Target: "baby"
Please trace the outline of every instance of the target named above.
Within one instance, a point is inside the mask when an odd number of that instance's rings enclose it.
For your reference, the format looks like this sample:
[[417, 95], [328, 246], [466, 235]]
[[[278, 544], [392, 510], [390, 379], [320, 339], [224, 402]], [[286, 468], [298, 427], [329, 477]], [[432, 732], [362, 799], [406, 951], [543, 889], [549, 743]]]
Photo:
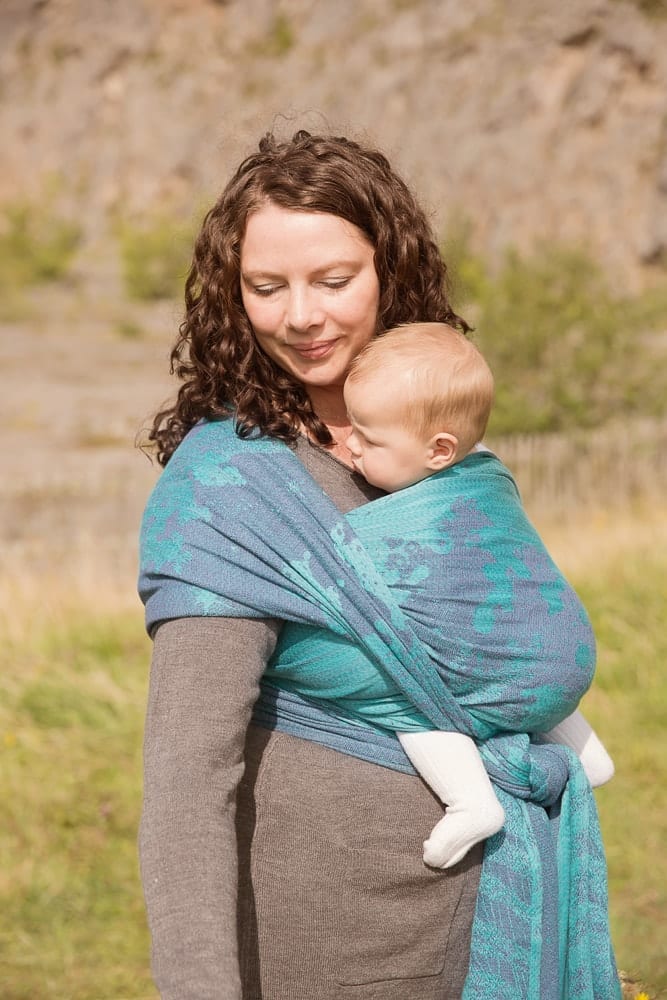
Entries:
[[[493, 400], [493, 377], [482, 355], [466, 337], [444, 324], [423, 322], [394, 329], [373, 340], [355, 360], [343, 389], [352, 431], [347, 441], [355, 469], [370, 483], [388, 492], [400, 491], [432, 475], [451, 468], [476, 451], [487, 451], [478, 444], [485, 431]], [[415, 768], [447, 807], [445, 817], [436, 825], [424, 846], [424, 861], [431, 866], [445, 868], [456, 864], [474, 844], [498, 831], [504, 823], [504, 811], [496, 797], [474, 741], [462, 733], [434, 731], [396, 733]], [[542, 741], [567, 745], [577, 753], [593, 787], [611, 779], [614, 765], [596, 735], [577, 710], [548, 733], [539, 735]], [[465, 491], [465, 476], [461, 476], [461, 491]]]

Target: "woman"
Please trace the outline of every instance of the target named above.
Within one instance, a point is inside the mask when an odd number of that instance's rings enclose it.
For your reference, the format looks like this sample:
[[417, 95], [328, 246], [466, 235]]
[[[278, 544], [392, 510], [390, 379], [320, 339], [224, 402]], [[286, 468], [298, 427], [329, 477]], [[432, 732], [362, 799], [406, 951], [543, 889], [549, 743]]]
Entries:
[[[419, 319], [466, 327], [447, 301], [445, 270], [424, 215], [382, 155], [347, 140], [297, 133], [290, 143], [264, 138], [258, 153], [244, 161], [203, 223], [186, 288], [186, 316], [171, 360], [183, 383], [175, 405], [157, 416], [152, 433], [161, 464], [168, 464], [145, 519], [142, 591], [154, 645], [145, 747], [145, 800], [140, 839], [142, 872], [153, 944], [153, 969], [163, 999], [326, 1000], [347, 997], [413, 1000], [461, 996], [466, 977], [481, 855], [479, 845], [451, 871], [431, 871], [421, 864], [421, 841], [441, 815], [441, 806], [409, 769], [395, 741], [357, 724], [344, 724], [301, 700], [279, 698], [260, 682], [283, 618], [304, 615], [303, 594], [319, 588], [309, 559], [325, 525], [337, 539], [337, 515], [379, 495], [352, 471], [342, 386], [351, 361], [380, 329]], [[346, 608], [348, 589], [345, 540], [330, 556], [329, 626], [345, 629], [367, 597], [362, 590]], [[304, 557], [284, 563], [281, 548], [284, 534], [306, 546]], [[400, 659], [410, 639], [389, 637], [380, 655]], [[235, 545], [244, 571], [225, 576], [226, 551]], [[270, 593], [264, 569], [274, 558], [278, 584]], [[431, 711], [430, 693], [416, 690], [417, 706]], [[291, 514], [292, 497], [299, 499], [306, 529]], [[291, 598], [295, 586], [301, 602], [287, 607]], [[151, 545], [161, 551], [151, 563]]]
[[[279, 622], [201, 617], [166, 621], [156, 629], [145, 743], [145, 799], [140, 838], [141, 865], [153, 945], [154, 976], [164, 999], [279, 1000], [390, 997], [400, 1000], [461, 996], [481, 857], [479, 849], [451, 873], [429, 871], [421, 862], [420, 843], [442, 809], [419, 779], [297, 737], [249, 724], [261, 677], [279, 631]], [[343, 511], [379, 495], [352, 471], [342, 385], [351, 360], [378, 329], [420, 318], [465, 326], [452, 311], [445, 287], [445, 269], [422, 210], [381, 154], [341, 138], [314, 137], [299, 131], [289, 143], [263, 138], [259, 151], [244, 162], [202, 224], [186, 289], [186, 315], [171, 359], [182, 384], [176, 405], [157, 416], [152, 435], [162, 465], [196, 421], [221, 417], [233, 405], [243, 434], [255, 428], [292, 444], [303, 464]]]

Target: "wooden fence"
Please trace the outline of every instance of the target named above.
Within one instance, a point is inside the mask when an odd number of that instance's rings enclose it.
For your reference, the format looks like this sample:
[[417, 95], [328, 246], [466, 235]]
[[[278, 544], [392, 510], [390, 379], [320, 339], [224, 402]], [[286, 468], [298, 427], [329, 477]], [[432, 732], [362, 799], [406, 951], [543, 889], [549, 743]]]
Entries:
[[524, 502], [529, 510], [546, 514], [584, 508], [614, 508], [642, 501], [665, 504], [667, 500], [667, 418], [654, 420], [642, 419], [622, 422], [597, 430], [557, 434], [525, 435], [487, 439], [485, 443], [498, 455], [514, 474]]

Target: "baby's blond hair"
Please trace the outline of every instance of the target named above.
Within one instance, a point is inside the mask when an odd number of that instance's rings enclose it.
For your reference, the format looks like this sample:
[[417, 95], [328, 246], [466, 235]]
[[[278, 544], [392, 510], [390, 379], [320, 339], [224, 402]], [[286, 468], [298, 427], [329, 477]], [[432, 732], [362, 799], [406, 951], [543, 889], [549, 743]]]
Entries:
[[353, 362], [348, 377], [351, 382], [356, 383], [366, 379], [386, 384], [387, 407], [395, 409], [399, 423], [420, 436], [427, 438], [441, 429], [453, 434], [459, 439], [459, 454], [464, 455], [481, 439], [486, 429], [493, 401], [494, 386], [492, 373], [480, 352], [466, 336], [446, 324], [429, 322], [408, 324], [391, 329], [373, 339]]

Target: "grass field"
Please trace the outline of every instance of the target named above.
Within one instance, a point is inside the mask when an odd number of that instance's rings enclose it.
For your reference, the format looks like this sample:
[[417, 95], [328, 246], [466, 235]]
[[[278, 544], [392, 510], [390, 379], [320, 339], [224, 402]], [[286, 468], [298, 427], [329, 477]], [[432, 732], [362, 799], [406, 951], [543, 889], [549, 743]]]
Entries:
[[140, 797], [140, 744], [148, 651], [138, 613], [110, 612], [96, 616], [84, 608], [39, 624], [27, 623], [24, 637], [2, 642], [2, 794], [8, 819], [0, 833], [2, 854], [0, 940], [2, 995], [5, 1000], [40, 1000], [44, 998], [135, 998], [155, 995], [147, 969], [148, 942], [138, 880], [135, 840]]
[[599, 665], [596, 685], [583, 702], [586, 713], [602, 734], [617, 767], [613, 781], [596, 792], [609, 867], [612, 929], [619, 965], [633, 979], [649, 984], [649, 996], [667, 996], [667, 946], [665, 942], [665, 919], [667, 915], [667, 802], [664, 791], [667, 781], [665, 726], [667, 703], [667, 686], [663, 666], [667, 658], [667, 638], [664, 627], [667, 586], [667, 555], [663, 552], [649, 552], [607, 564], [606, 572], [587, 571], [578, 582], [580, 592], [592, 616], [599, 643]]
[[[6, 821], [0, 826], [0, 977], [3, 1000], [137, 1000], [156, 996], [148, 971], [148, 945], [138, 877], [135, 844], [140, 796], [140, 748], [149, 648], [130, 586], [113, 579], [94, 596], [70, 567], [51, 579], [15, 579], [0, 592], [0, 748], [2, 765], [0, 791]], [[595, 686], [583, 706], [614, 756], [618, 772], [612, 784], [596, 792], [609, 861], [612, 922], [618, 961], [627, 978], [626, 996], [667, 996], [667, 954], [664, 931], [667, 908], [667, 803], [663, 792], [667, 779], [664, 730], [667, 689], [663, 665], [667, 657], [664, 617], [667, 576], [667, 520], [664, 511], [589, 515], [584, 521], [540, 524], [558, 561], [577, 586], [590, 611], [599, 639], [599, 668]]]

